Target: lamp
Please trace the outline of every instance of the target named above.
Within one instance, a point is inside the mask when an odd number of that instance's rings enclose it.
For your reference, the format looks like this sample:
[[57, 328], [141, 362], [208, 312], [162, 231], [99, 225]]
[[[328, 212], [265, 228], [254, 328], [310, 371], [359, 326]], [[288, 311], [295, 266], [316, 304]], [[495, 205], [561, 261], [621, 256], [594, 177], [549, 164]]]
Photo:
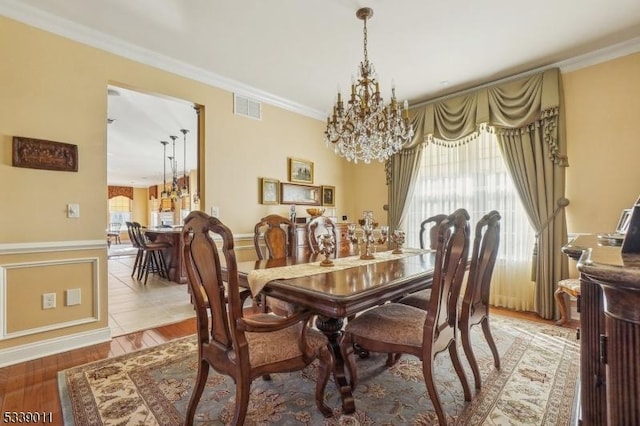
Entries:
[[163, 211], [171, 210], [171, 203], [170, 194], [167, 189], [166, 178], [166, 158], [167, 160], [166, 151], [166, 147], [168, 143], [167, 141], [160, 141], [164, 148], [163, 161], [163, 189], [161, 193], [161, 201], [160, 210]]
[[385, 106], [380, 93], [373, 64], [369, 62], [367, 48], [367, 20], [373, 16], [373, 10], [369, 8], [360, 8], [356, 13], [357, 18], [364, 21], [364, 58], [359, 67], [359, 76], [357, 84], [352, 76], [351, 94], [346, 111], [339, 90], [337, 94], [337, 101], [333, 108], [333, 113], [327, 118], [326, 145], [333, 144], [336, 153], [355, 163], [361, 160], [367, 164], [372, 160], [385, 161], [402, 148], [404, 144], [410, 140], [414, 133], [408, 117], [408, 102], [404, 101], [404, 109], [397, 101], [395, 94], [395, 88], [393, 84], [390, 104]]
[[185, 129], [179, 129], [183, 134], [184, 149], [183, 164], [183, 179], [182, 186], [180, 189], [181, 197], [185, 198], [189, 197], [189, 192], [187, 175], [186, 162], [186, 155], [187, 151], [186, 146], [186, 136], [189, 130]]
[[170, 197], [173, 201], [180, 197], [179, 191], [177, 173], [177, 161], [175, 153], [175, 145], [177, 136], [171, 135], [170, 137], [173, 143], [173, 152], [172, 156], [168, 157], [172, 173], [171, 189], [170, 193]]

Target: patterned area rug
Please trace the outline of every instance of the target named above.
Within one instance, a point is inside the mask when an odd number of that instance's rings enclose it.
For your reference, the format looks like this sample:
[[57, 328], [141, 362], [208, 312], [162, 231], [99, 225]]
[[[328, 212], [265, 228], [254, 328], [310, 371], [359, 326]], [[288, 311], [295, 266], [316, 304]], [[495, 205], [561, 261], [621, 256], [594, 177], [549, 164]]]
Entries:
[[[482, 391], [475, 391], [471, 371], [460, 348], [468, 379], [473, 391], [473, 400], [465, 403], [462, 388], [446, 351], [436, 357], [436, 385], [450, 424], [467, 425], [570, 425], [573, 415], [573, 402], [579, 370], [579, 349], [574, 330], [495, 315], [492, 319], [492, 329], [501, 357], [501, 371], [494, 368], [491, 354], [479, 327], [474, 327], [472, 338], [483, 381]], [[197, 370], [197, 356], [194, 337], [188, 337], [138, 352], [69, 369], [59, 373], [60, 393], [66, 425], [161, 425], [172, 426], [182, 424]], [[437, 420], [425, 388], [420, 361], [410, 356], [403, 356], [395, 367], [385, 368], [386, 355], [372, 354], [368, 359], [358, 359], [359, 383], [355, 391], [356, 413], [343, 416], [338, 392], [332, 381], [327, 386], [327, 402], [334, 410], [333, 418], [325, 419], [316, 408], [313, 397], [316, 368], [315, 363], [301, 372], [273, 375], [269, 382], [257, 378], [252, 385], [246, 425], [434, 425]], [[212, 371], [196, 414], [196, 425], [222, 425], [232, 421], [235, 390], [233, 381]]]

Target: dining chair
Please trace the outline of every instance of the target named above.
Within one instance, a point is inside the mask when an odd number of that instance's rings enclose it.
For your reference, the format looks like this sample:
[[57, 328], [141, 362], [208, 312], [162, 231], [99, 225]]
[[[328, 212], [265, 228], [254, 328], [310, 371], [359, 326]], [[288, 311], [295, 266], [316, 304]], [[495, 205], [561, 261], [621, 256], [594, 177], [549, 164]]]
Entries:
[[427, 310], [399, 303], [389, 303], [375, 307], [364, 312], [347, 323], [340, 344], [341, 353], [346, 361], [353, 389], [357, 384], [357, 370], [355, 365], [354, 346], [366, 351], [400, 355], [404, 353], [414, 355], [422, 361], [424, 381], [438, 418], [439, 424], [446, 425], [446, 418], [435, 385], [433, 374], [433, 362], [436, 355], [448, 349], [455, 370], [461, 382], [466, 402], [471, 400], [471, 393], [457, 349], [457, 309], [456, 304], [460, 291], [468, 260], [469, 240], [469, 216], [466, 210], [460, 208], [442, 222], [438, 235], [436, 248], [432, 292], [436, 296], [431, 299]]
[[142, 226], [137, 222], [132, 222], [132, 227], [135, 237], [142, 248], [143, 251], [143, 255], [139, 270], [137, 279], [141, 280], [144, 275], [144, 284], [146, 285], [149, 273], [158, 273], [160, 277], [168, 279], [169, 277], [168, 267], [165, 261], [163, 252], [171, 247], [171, 244], [167, 242], [155, 242], [149, 241], [142, 231]]
[[[474, 240], [470, 263], [470, 267], [458, 322], [463, 348], [472, 370], [476, 389], [481, 389], [481, 379], [478, 365], [472, 348], [470, 332], [471, 327], [475, 325], [481, 325], [486, 340], [492, 353], [496, 369], [500, 370], [500, 361], [499, 354], [490, 329], [489, 316], [489, 297], [491, 280], [499, 246], [500, 232], [500, 214], [494, 210], [483, 216], [476, 224]], [[427, 289], [412, 294], [398, 301], [422, 309], [428, 308], [432, 291]]]
[[[236, 384], [235, 407], [232, 425], [242, 425], [247, 415], [251, 383], [255, 378], [272, 374], [302, 370], [318, 358], [319, 364], [315, 392], [315, 397], [318, 408], [325, 417], [331, 417], [332, 411], [324, 401], [325, 386], [333, 369], [334, 359], [325, 335], [309, 326], [312, 312], [300, 309], [292, 316], [282, 317], [268, 313], [259, 313], [246, 317], [243, 312], [244, 303], [250, 295], [250, 290], [240, 290], [238, 282], [238, 272], [232, 232], [219, 220], [199, 211], [193, 211], [186, 217], [182, 232], [185, 264], [196, 313], [198, 348], [198, 369], [196, 381], [188, 404], [185, 423], [191, 426], [211, 368], [232, 378]], [[227, 280], [223, 281], [221, 265], [227, 268]]]
[[[420, 226], [419, 237], [420, 248], [423, 249], [428, 248], [432, 250], [436, 249], [438, 233], [441, 222], [447, 218], [447, 214], [438, 214], [428, 218], [421, 222]], [[429, 229], [427, 229], [429, 224], [433, 223]], [[427, 245], [427, 230], [429, 238]]]
[[121, 244], [120, 233], [121, 226], [122, 224], [118, 222], [114, 222], [109, 224], [107, 232], [107, 241], [109, 248], [111, 244], [111, 238], [113, 238], [116, 244]]
[[[319, 254], [319, 248], [318, 239], [320, 235], [329, 235], [333, 236], [334, 242], [337, 242], [337, 233], [335, 224], [329, 217], [323, 216], [316, 216], [309, 220], [306, 225], [306, 232], [308, 240], [309, 249], [311, 254]], [[334, 252], [333, 257], [337, 257], [337, 248]]]
[[[258, 259], [263, 260], [281, 259], [295, 256], [297, 246], [295, 225], [288, 219], [279, 215], [272, 214], [264, 217], [254, 226], [254, 245]], [[295, 305], [267, 296], [260, 300], [254, 299], [258, 308], [265, 312], [270, 310], [279, 315], [286, 316], [292, 314], [295, 310]]]
[[296, 232], [295, 225], [288, 219], [279, 215], [273, 214], [261, 218], [254, 228], [254, 246], [259, 260], [270, 259], [277, 259], [295, 256], [296, 244]]

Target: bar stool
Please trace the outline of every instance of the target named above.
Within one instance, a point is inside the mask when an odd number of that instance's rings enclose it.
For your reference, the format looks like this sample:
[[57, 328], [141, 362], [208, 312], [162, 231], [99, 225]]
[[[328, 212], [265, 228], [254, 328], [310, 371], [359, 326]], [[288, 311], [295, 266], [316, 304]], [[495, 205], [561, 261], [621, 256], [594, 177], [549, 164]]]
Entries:
[[164, 258], [163, 251], [170, 248], [171, 244], [167, 242], [150, 242], [141, 230], [141, 225], [137, 222], [133, 222], [132, 226], [135, 234], [135, 236], [143, 251], [143, 258], [138, 273], [138, 280], [141, 280], [144, 274], [144, 283], [146, 286], [149, 272], [158, 273], [160, 277], [167, 279], [169, 278], [168, 268]]

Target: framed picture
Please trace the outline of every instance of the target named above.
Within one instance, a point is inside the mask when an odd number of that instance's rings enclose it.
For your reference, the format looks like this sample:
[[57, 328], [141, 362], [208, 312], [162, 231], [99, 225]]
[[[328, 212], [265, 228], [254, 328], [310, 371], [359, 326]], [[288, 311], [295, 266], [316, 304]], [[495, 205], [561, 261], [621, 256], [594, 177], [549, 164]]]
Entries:
[[315, 186], [291, 183], [281, 183], [281, 191], [280, 204], [320, 205], [320, 187]]
[[279, 180], [267, 178], [261, 178], [261, 196], [260, 200], [261, 204], [278, 204], [279, 200], [280, 189]]
[[295, 158], [289, 158], [289, 162], [288, 166], [289, 170], [289, 182], [295, 182], [309, 184], [313, 184], [314, 178], [314, 167], [313, 162], [306, 160], [299, 159]]
[[335, 205], [335, 187], [333, 186], [321, 186], [322, 205], [325, 206], [334, 207]]

